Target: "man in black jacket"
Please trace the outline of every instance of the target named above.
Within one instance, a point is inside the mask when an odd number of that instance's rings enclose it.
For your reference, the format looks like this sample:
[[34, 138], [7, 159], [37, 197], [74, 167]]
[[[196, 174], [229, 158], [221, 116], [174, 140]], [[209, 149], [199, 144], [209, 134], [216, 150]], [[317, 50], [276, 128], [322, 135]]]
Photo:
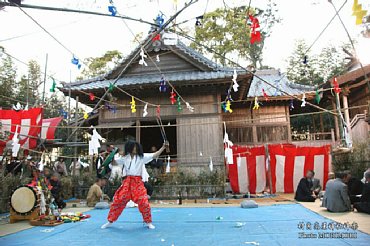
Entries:
[[302, 178], [299, 183], [295, 194], [295, 200], [303, 202], [314, 202], [316, 198], [316, 197], [311, 190], [312, 184], [312, 179], [314, 175], [314, 171], [312, 170], [308, 170], [306, 174], [306, 177]]
[[367, 213], [370, 214], [370, 173], [369, 171], [365, 173], [365, 183], [363, 187], [362, 195], [360, 201], [360, 202], [354, 204], [354, 208], [359, 212]]

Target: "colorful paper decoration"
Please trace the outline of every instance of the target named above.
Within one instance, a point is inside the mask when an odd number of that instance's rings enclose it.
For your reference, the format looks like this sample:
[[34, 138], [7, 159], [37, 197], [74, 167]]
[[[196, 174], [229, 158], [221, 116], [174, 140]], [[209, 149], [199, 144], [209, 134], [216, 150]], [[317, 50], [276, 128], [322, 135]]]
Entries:
[[163, 77], [162, 77], [160, 81], [159, 91], [162, 92], [166, 92], [167, 90], [166, 82]]
[[221, 105], [221, 109], [224, 110], [222, 111], [226, 113], [227, 112], [226, 107], [226, 102], [222, 102]]
[[162, 28], [162, 27], [164, 23], [164, 21], [163, 14], [159, 15], [161, 14], [158, 14], [155, 21], [156, 21], [156, 24], [160, 27], [158, 28]]
[[148, 106], [148, 103], [146, 103], [143, 110], [143, 117], [146, 117], [148, 114], [147, 110]]
[[81, 67], [81, 63], [80, 65], [79, 59], [74, 56], [73, 55], [72, 61], [71, 59], [72, 64], [76, 65], [79, 70]]
[[237, 79], [237, 73], [235, 69], [234, 70], [233, 77], [232, 82], [233, 80], [233, 88], [234, 92], [237, 92], [238, 90], [239, 84], [238, 86]]
[[89, 93], [89, 97], [90, 101], [94, 101], [95, 99], [95, 95], [93, 93]]
[[177, 111], [180, 112], [182, 111], [181, 100], [181, 99], [178, 95], [177, 98]]
[[141, 65], [147, 66], [147, 64], [144, 58], [147, 58], [147, 56], [144, 52], [143, 48], [141, 48], [140, 54], [141, 58], [139, 62], [140, 66]]
[[293, 110], [294, 108], [294, 103], [293, 99], [290, 99], [290, 103], [289, 106], [290, 110]]
[[68, 117], [68, 113], [62, 109], [59, 110], [61, 116], [65, 119], [69, 118]]
[[108, 88], [108, 92], [112, 92], [115, 86], [114, 84], [110, 83]]
[[173, 91], [170, 92], [170, 98], [172, 106], [174, 103], [175, 105], [176, 99], [176, 93]]
[[318, 90], [319, 89], [316, 89], [315, 96], [316, 103], [319, 104], [321, 100], [321, 96]]
[[83, 117], [85, 120], [89, 118], [89, 114], [85, 111], [83, 115]]
[[133, 95], [130, 103], [131, 107], [131, 111], [132, 113], [136, 113], [136, 103], [134, 98]]
[[111, 14], [112, 16], [116, 16], [117, 12], [117, 10], [115, 6], [111, 5], [109, 7], [108, 5], [108, 10]]
[[250, 19], [252, 23], [251, 25], [250, 42], [252, 44], [254, 44], [256, 42], [261, 42], [261, 34], [259, 29], [260, 27], [259, 22], [257, 18], [251, 15], [249, 15], [249, 19]]
[[187, 108], [190, 112], [194, 112], [194, 108], [187, 102], [185, 102]]
[[341, 88], [340, 88], [336, 77], [334, 77], [333, 81], [334, 91], [337, 95], [338, 94], [341, 92]]
[[160, 114], [161, 110], [160, 105], [158, 105], [156, 111], [157, 117], [160, 117]]
[[266, 101], [269, 101], [269, 98], [267, 94], [263, 88], [262, 90], [263, 96]]
[[306, 98], [305, 93], [303, 93], [301, 107], [305, 107], [306, 103]]
[[231, 109], [231, 101], [229, 100], [226, 101], [225, 111], [231, 113], [234, 111]]
[[367, 13], [367, 10], [363, 10], [362, 8], [362, 4], [358, 4], [358, 0], [354, 0], [353, 6], [352, 9], [353, 13], [351, 14], [354, 16], [356, 16], [356, 25], [358, 25], [362, 24], [363, 20], [363, 17], [365, 17]]
[[202, 25], [201, 20], [203, 20], [204, 16], [203, 15], [196, 17], [195, 27], [196, 26], [197, 27]]
[[52, 83], [52, 87], [50, 88], [50, 92], [55, 92], [56, 84], [55, 80], [56, 79], [52, 78], [53, 82]]
[[152, 38], [153, 43], [155, 41], [160, 41], [161, 40], [161, 36], [162, 35], [158, 34]]
[[254, 101], [254, 105], [253, 110], [258, 110], [260, 106], [258, 101], [258, 97], [255, 97]]

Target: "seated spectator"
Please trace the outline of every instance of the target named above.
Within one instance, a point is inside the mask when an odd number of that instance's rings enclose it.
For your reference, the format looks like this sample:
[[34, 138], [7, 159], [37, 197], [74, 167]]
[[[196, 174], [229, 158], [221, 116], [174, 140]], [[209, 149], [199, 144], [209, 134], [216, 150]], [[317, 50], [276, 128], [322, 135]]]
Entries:
[[326, 189], [323, 200], [322, 205], [324, 207], [326, 207], [329, 212], [347, 212], [351, 210], [351, 205], [348, 193], [348, 188], [346, 184], [345, 183], [347, 179], [347, 174], [343, 172], [339, 172], [335, 174], [336, 178], [336, 179], [329, 180], [326, 185]]
[[361, 194], [360, 202], [354, 204], [354, 208], [359, 212], [370, 214], [370, 171], [369, 171], [365, 173], [365, 182], [366, 182], [363, 187], [362, 196]]
[[55, 202], [59, 209], [62, 209], [66, 207], [66, 203], [63, 201], [61, 193], [62, 191], [62, 185], [60, 180], [60, 176], [58, 173], [54, 172], [51, 176], [50, 179], [50, 183], [52, 187], [51, 189], [51, 193], [55, 200]]
[[363, 186], [364, 185], [360, 180], [355, 177], [353, 177], [349, 171], [345, 171], [347, 175], [347, 183], [349, 195], [351, 203], [352, 204], [354, 204], [356, 202], [360, 202], [360, 197], [358, 196], [362, 194]]
[[328, 180], [335, 179], [335, 175], [334, 172], [329, 172], [328, 175]]
[[108, 181], [104, 178], [98, 178], [97, 180], [90, 188], [87, 195], [87, 204], [89, 207], [93, 207], [99, 202], [102, 200], [109, 200], [108, 196], [103, 193], [102, 188], [103, 187], [106, 185], [106, 181]]
[[54, 164], [53, 170], [58, 173], [59, 173], [60, 176], [68, 176], [67, 168], [65, 163], [64, 159], [60, 157]]
[[13, 157], [10, 162], [6, 165], [6, 168], [7, 174], [11, 174], [15, 176], [21, 173], [22, 168], [22, 164], [18, 159], [17, 157]]
[[295, 200], [303, 202], [314, 202], [316, 198], [316, 197], [311, 190], [312, 186], [312, 184], [311, 179], [312, 179], [314, 175], [314, 171], [313, 170], [309, 170], [306, 174], [306, 177], [302, 178], [300, 181], [296, 190], [295, 196]]
[[315, 178], [314, 179], [314, 175], [311, 180], [312, 184], [311, 191], [312, 192], [314, 193], [316, 197], [318, 196], [322, 188], [320, 184], [320, 180]]
[[370, 172], [370, 168], [366, 168], [368, 169], [364, 172], [364, 175], [362, 179], [361, 178], [362, 183], [366, 183], [366, 177], [365, 177], [367, 172]]

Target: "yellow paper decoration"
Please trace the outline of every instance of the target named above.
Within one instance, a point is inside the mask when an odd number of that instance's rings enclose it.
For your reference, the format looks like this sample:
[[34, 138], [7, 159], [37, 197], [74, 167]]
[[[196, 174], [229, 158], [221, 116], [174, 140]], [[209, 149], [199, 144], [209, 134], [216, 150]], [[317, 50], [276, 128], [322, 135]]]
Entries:
[[255, 97], [253, 110], [258, 110], [260, 106], [259, 107], [258, 99], [259, 98]]
[[231, 104], [230, 100], [227, 100], [226, 103], [226, 107], [225, 108], [227, 112], [232, 113], [233, 111], [231, 108]]
[[89, 116], [87, 112], [84, 112], [83, 118], [86, 120], [86, 118], [87, 120]]
[[365, 15], [366, 17], [367, 11], [362, 9], [362, 4], [358, 4], [358, 0], [354, 0], [354, 3], [352, 8], [353, 14], [351, 15], [356, 16], [356, 25], [358, 25], [362, 24], [362, 20]]
[[132, 99], [130, 103], [131, 105], [131, 112], [134, 113], [136, 112], [136, 103], [134, 97], [132, 97]]

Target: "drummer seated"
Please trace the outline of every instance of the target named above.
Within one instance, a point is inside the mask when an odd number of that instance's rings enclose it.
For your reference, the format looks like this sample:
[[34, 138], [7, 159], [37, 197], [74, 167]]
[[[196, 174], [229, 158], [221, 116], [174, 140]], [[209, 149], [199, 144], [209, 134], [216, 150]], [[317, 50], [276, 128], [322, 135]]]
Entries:
[[66, 207], [66, 203], [63, 201], [61, 192], [62, 190], [62, 186], [59, 173], [55, 172], [51, 175], [50, 179], [50, 183], [52, 187], [51, 192], [53, 197], [54, 197], [56, 205], [58, 206], [58, 208], [62, 209]]
[[102, 188], [103, 187], [106, 185], [107, 179], [105, 178], [97, 178], [96, 182], [91, 186], [88, 192], [87, 197], [87, 206], [90, 207], [95, 207], [95, 205], [103, 199], [104, 200], [109, 200], [109, 197], [105, 194], [103, 193]]

